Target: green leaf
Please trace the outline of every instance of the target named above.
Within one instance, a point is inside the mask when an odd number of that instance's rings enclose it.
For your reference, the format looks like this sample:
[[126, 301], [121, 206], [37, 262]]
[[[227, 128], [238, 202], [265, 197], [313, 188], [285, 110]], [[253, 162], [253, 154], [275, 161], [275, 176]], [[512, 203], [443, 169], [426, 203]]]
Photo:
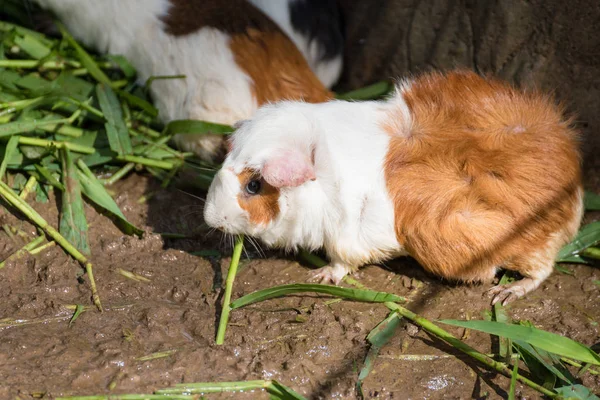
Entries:
[[573, 241], [562, 248], [559, 253], [556, 259], [557, 262], [563, 262], [578, 254], [588, 247], [592, 246], [600, 240], [600, 221], [597, 221], [584, 226], [579, 232]]
[[89, 256], [90, 252], [87, 233], [88, 229], [79, 182], [74, 164], [70, 152], [66, 147], [61, 150], [62, 171], [63, 183], [65, 189], [62, 193], [62, 210], [60, 220], [59, 232], [76, 248], [84, 255]]
[[4, 151], [3, 157], [0, 166], [0, 181], [4, 177], [8, 164], [12, 161], [14, 156], [16, 152], [19, 141], [19, 136], [12, 136], [9, 140]]
[[336, 95], [336, 98], [342, 100], [366, 100], [375, 99], [383, 96], [389, 93], [393, 90], [393, 85], [389, 82], [382, 81], [368, 86], [345, 93]]
[[122, 225], [122, 228], [128, 235], [135, 234], [139, 236], [143, 234], [143, 231], [130, 223], [122, 213], [118, 206], [100, 182], [80, 159], [77, 164], [79, 168], [77, 177], [78, 176], [84, 195], [93, 202], [116, 217]]
[[85, 307], [83, 305], [79, 304], [77, 304], [76, 307], [76, 309], [74, 313], [69, 322], [69, 327], [71, 327], [74, 322], [79, 316], [79, 315], [85, 311]]
[[231, 309], [234, 309], [265, 300], [283, 296], [290, 294], [305, 292], [315, 292], [357, 301], [370, 302], [404, 302], [405, 299], [394, 294], [374, 291], [339, 287], [337, 286], [317, 284], [287, 284], [265, 289], [251, 293], [240, 298], [231, 303]]
[[22, 50], [28, 54], [34, 59], [38, 60], [45, 57], [49, 55], [51, 51], [51, 49], [42, 43], [31, 36], [27, 35], [28, 36], [17, 36], [15, 39], [15, 44], [19, 46]]
[[197, 120], [173, 120], [165, 128], [167, 134], [231, 134], [234, 130], [232, 126]]
[[584, 386], [579, 384], [577, 385], [567, 386], [555, 389], [558, 394], [562, 396], [566, 399], [589, 400], [600, 400], [600, 398], [595, 395], [591, 390]]
[[[558, 264], [555, 264], [554, 266], [556, 270], [563, 274], [574, 276], [574, 272], [569, 269]], [[575, 259], [575, 257], [582, 258], [578, 256], [573, 256], [569, 259]], [[582, 260], [581, 258], [582, 262], [584, 262], [583, 258]], [[562, 261], [565, 262], [565, 260]], [[567, 261], [570, 262], [572, 261]]]
[[[514, 347], [527, 367], [535, 381], [539, 382], [541, 385], [547, 389], [552, 390], [556, 384], [557, 380], [557, 376], [555, 375], [548, 369], [542, 363], [535, 355], [527, 351], [523, 348], [513, 343]], [[518, 341], [519, 343], [523, 343], [533, 349], [530, 345], [522, 341]]]
[[[560, 360], [552, 354], [541, 349], [538, 349], [523, 341], [515, 339], [514, 344], [521, 354], [525, 353], [536, 360], [536, 361], [554, 376], [560, 379], [564, 382], [570, 384], [574, 383], [575, 379], [560, 363]], [[550, 387], [551, 390], [554, 387]]]
[[518, 360], [516, 360], [512, 371], [510, 385], [509, 389], [508, 400], [515, 400], [516, 398], [515, 396], [516, 386], [518, 375]]
[[158, 117], [158, 111], [152, 104], [145, 100], [137, 96], [122, 90], [118, 90], [117, 92], [119, 96], [126, 100], [130, 105], [138, 108], [144, 111], [153, 118]]
[[[62, 191], [66, 190], [62, 183], [59, 182], [46, 167], [43, 166], [38, 164], [34, 164], [34, 167], [37, 172], [51, 185], [57, 188]], [[37, 179], [40, 180], [42, 179]]]
[[600, 196], [597, 194], [590, 191], [585, 191], [584, 198], [584, 204], [585, 210], [595, 211], [600, 210]]
[[132, 147], [129, 133], [124, 121], [121, 107], [117, 97], [114, 92], [109, 86], [102, 84], [98, 84], [96, 90], [101, 109], [106, 119], [105, 127], [111, 149], [120, 155], [132, 154]]
[[15, 81], [15, 84], [20, 87], [32, 91], [34, 94], [39, 95], [44, 94], [50, 92], [52, 88], [52, 82], [42, 78], [36, 73], [31, 73]]
[[356, 385], [358, 390], [362, 395], [362, 383], [366, 378], [372, 369], [377, 358], [380, 350], [393, 336], [401, 321], [401, 317], [396, 312], [392, 312], [382, 321], [368, 334], [367, 339], [371, 346], [365, 359], [363, 367], [360, 371]]
[[468, 321], [452, 320], [442, 320], [438, 322], [447, 324], [476, 330], [499, 336], [505, 337], [515, 340], [521, 340], [534, 346], [552, 353], [597, 365], [600, 365], [600, 356], [586, 346], [571, 339], [549, 332], [538, 329], [534, 327], [505, 324], [499, 322], [475, 320]]
[[3, 87], [10, 90], [15, 92], [19, 90], [17, 86], [16, 87], [16, 83], [22, 76], [16, 72], [12, 70], [0, 70], [0, 88]]
[[0, 137], [10, 136], [21, 133], [25, 133], [30, 132], [34, 130], [39, 127], [46, 125], [58, 124], [62, 123], [69, 122], [69, 118], [60, 118], [58, 119], [36, 120], [17, 121], [4, 124], [0, 124]]
[[98, 66], [91, 56], [84, 50], [82, 46], [78, 44], [76, 40], [70, 35], [62, 23], [56, 21], [56, 24], [60, 31], [64, 39], [75, 49], [79, 59], [82, 65], [87, 69], [91, 76], [95, 78], [98, 82], [111, 86], [111, 81]]
[[88, 99], [92, 94], [95, 86], [91, 83], [75, 76], [69, 72], [62, 72], [57, 79], [53, 81], [54, 90], [51, 92], [56, 95], [64, 96], [73, 98], [78, 101], [82, 102]]
[[272, 380], [266, 389], [268, 392], [275, 396], [276, 399], [285, 400], [306, 400], [306, 398], [302, 396], [290, 388], [274, 380]]
[[106, 55], [107, 59], [113, 62], [118, 65], [121, 70], [124, 74], [126, 78], [130, 79], [135, 77], [137, 73], [136, 69], [132, 66], [126, 58], [121, 55]]

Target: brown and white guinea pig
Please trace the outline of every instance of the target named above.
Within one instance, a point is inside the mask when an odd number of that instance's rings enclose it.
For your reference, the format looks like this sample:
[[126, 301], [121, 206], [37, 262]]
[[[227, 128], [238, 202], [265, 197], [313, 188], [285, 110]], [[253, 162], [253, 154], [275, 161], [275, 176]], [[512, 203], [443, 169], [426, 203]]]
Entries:
[[[247, 0], [34, 0], [39, 4], [55, 13], [77, 39], [101, 52], [124, 55], [138, 71], [138, 80], [143, 83], [151, 76], [185, 75], [185, 79], [156, 80], [151, 87], [151, 93], [163, 122], [180, 119], [197, 119], [226, 124], [250, 118], [260, 105], [283, 99], [316, 102], [327, 101], [333, 97], [311, 69], [303, 55], [280, 27]], [[193, 151], [206, 161], [218, 161], [224, 154], [223, 137], [219, 135], [176, 135], [174, 139], [177, 145], [187, 151]], [[312, 59], [318, 73], [323, 68], [323, 79], [329, 84], [339, 76], [340, 65], [327, 68], [332, 59]], [[293, 36], [297, 42], [310, 33], [295, 32]]]
[[550, 98], [539, 93], [521, 91], [501, 81], [484, 78], [472, 72], [456, 71], [445, 74], [431, 73], [400, 83], [394, 96], [384, 101], [358, 102], [333, 101], [322, 104], [282, 102], [260, 108], [252, 120], [242, 123], [231, 138], [231, 150], [208, 192], [204, 215], [207, 224], [233, 234], [245, 233], [262, 239], [267, 245], [288, 249], [305, 248], [311, 250], [325, 248], [331, 265], [319, 270], [315, 278], [336, 283], [363, 264], [380, 262], [398, 256], [411, 255], [428, 271], [443, 278], [467, 282], [490, 282], [501, 268], [518, 271], [524, 278], [510, 285], [492, 288], [493, 301], [506, 303], [535, 289], [551, 274], [557, 251], [575, 235], [583, 213], [578, 136]]

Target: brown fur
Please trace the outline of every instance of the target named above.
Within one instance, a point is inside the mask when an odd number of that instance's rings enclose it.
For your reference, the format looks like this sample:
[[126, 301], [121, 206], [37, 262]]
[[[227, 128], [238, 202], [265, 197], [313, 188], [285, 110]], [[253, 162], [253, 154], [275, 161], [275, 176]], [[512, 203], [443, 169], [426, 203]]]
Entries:
[[[258, 173], [250, 169], [244, 169], [238, 176], [242, 191], [238, 196], [238, 203], [242, 209], [248, 212], [250, 221], [254, 224], [267, 224], [278, 216], [279, 212], [279, 207], [278, 203], [279, 195], [279, 189], [272, 186], [262, 179]], [[259, 194], [251, 195], [245, 192], [244, 189], [249, 181], [258, 178], [261, 180], [261, 190]]]
[[236, 63], [252, 78], [254, 95], [258, 104], [283, 100], [303, 100], [309, 102], [324, 102], [333, 98], [332, 93], [326, 89], [314, 74], [301, 53], [294, 44], [277, 25], [259, 10], [245, 0], [203, 0], [199, 1], [187, 0], [171, 0], [172, 6], [167, 16], [163, 18], [166, 32], [176, 36], [190, 34], [204, 27], [212, 27], [231, 35], [230, 47], [235, 56]]
[[490, 280], [498, 266], [519, 271], [525, 276], [534, 276], [537, 268], [550, 268], [559, 248], [575, 234], [579, 220], [581, 177], [577, 133], [570, 128], [570, 121], [562, 118], [562, 109], [542, 94], [521, 92], [497, 80], [483, 78], [473, 73], [460, 71], [446, 74], [427, 74], [415, 80], [404, 95], [412, 117], [412, 124], [402, 132], [398, 120], [403, 118], [401, 110], [394, 111], [384, 125], [392, 137], [385, 167], [388, 189], [395, 205], [396, 232], [399, 241], [427, 270], [443, 277], [468, 281]]

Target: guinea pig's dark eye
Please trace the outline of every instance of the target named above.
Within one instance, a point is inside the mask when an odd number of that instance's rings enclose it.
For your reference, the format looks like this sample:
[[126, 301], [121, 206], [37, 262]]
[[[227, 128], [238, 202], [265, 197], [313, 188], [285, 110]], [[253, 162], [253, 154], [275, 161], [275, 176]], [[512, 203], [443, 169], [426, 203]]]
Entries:
[[260, 191], [261, 187], [261, 181], [257, 179], [253, 179], [248, 182], [245, 189], [247, 193], [254, 195], [258, 193]]

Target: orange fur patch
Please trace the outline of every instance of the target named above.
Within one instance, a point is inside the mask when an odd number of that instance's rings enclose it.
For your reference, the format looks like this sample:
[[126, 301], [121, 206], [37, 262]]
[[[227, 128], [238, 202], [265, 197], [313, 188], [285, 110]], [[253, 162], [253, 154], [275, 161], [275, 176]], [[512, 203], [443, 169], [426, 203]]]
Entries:
[[398, 132], [401, 126], [402, 109], [394, 110], [383, 125], [391, 137], [385, 168], [388, 189], [395, 206], [396, 233], [399, 241], [427, 270], [443, 277], [468, 281], [490, 280], [497, 266], [517, 270], [526, 276], [531, 276], [533, 266], [527, 263], [527, 254], [532, 254], [547, 245], [552, 234], [559, 234], [561, 239], [547, 261], [551, 264], [560, 246], [575, 234], [573, 220], [578, 219], [579, 193], [581, 186], [580, 158], [577, 133], [569, 127], [570, 121], [563, 118], [561, 108], [554, 105], [551, 99], [537, 93], [520, 91], [503, 82], [482, 78], [474, 73], [459, 71], [446, 74], [427, 74], [415, 80], [403, 95], [412, 117], [410, 132]]
[[[250, 169], [245, 169], [238, 175], [238, 179], [242, 188], [242, 192], [238, 196], [238, 203], [242, 209], [248, 212], [251, 222], [255, 224], [267, 224], [279, 215], [279, 207], [278, 203], [279, 195], [279, 189], [272, 186], [262, 179], [258, 173]], [[261, 189], [259, 193], [254, 195], [246, 193], [243, 188], [253, 179], [260, 179], [261, 183]]]
[[301, 100], [313, 103], [323, 102], [333, 99], [332, 93], [327, 90], [313, 73], [304, 57], [289, 38], [282, 31], [266, 31], [250, 28], [246, 33], [232, 35], [230, 47], [235, 55], [236, 63], [252, 78], [254, 94], [258, 104], [283, 100]]
[[295, 45], [275, 23], [258, 9], [245, 0], [229, 0], [225, 1], [207, 0], [198, 1], [188, 0], [170, 0], [172, 6], [163, 20], [166, 32], [175, 36], [190, 34], [204, 27], [213, 27], [231, 35], [230, 48], [234, 54], [236, 63], [249, 75], [253, 82], [253, 91], [258, 105], [281, 100], [303, 100], [309, 102], [323, 102], [333, 99], [333, 94], [325, 88], [310, 68], [304, 57]]

